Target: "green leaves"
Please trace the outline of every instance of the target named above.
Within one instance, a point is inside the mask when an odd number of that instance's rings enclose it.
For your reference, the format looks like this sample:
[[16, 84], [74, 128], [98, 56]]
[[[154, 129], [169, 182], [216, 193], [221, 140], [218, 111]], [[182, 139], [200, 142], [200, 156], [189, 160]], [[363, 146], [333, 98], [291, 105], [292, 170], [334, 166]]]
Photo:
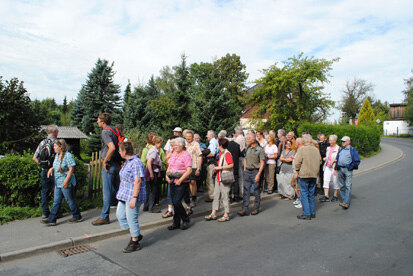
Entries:
[[373, 109], [368, 98], [367, 97], [364, 101], [360, 111], [358, 119], [358, 123], [359, 125], [371, 123], [374, 123], [376, 119], [375, 116]]

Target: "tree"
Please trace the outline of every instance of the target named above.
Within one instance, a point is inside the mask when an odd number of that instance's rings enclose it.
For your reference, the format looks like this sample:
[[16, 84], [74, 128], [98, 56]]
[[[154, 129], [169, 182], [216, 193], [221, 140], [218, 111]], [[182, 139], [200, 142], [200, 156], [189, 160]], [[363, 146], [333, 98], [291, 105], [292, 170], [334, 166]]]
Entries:
[[363, 102], [368, 95], [373, 89], [373, 84], [367, 82], [366, 80], [354, 78], [352, 81], [347, 81], [345, 89], [343, 91], [344, 95], [343, 95], [340, 107], [341, 111], [345, 114], [346, 119], [355, 119], [360, 110], [360, 108]]
[[120, 97], [119, 98], [120, 89], [120, 85], [114, 83], [113, 78], [115, 74], [113, 70], [114, 64], [109, 65], [109, 61], [98, 59], [94, 67], [88, 75], [86, 82], [82, 87], [75, 102], [72, 114], [72, 123], [80, 128], [83, 132], [88, 133], [95, 132], [95, 127], [97, 116], [101, 113], [106, 112], [111, 114], [114, 122], [121, 122]]
[[[413, 126], [413, 76], [409, 78], [404, 80], [405, 82], [406, 88], [403, 92], [405, 95], [405, 103], [407, 104], [407, 108], [405, 109], [405, 113], [408, 123], [409, 121], [410, 126]], [[413, 69], [411, 72], [413, 73]]]
[[24, 88], [23, 83], [16, 78], [9, 80], [3, 81], [2, 77], [0, 76], [0, 146], [0, 152], [3, 153], [10, 151], [16, 151], [20, 152], [32, 146], [36, 142], [34, 138], [38, 135], [39, 126], [40, 126], [36, 115], [32, 109], [31, 101], [26, 89]]
[[319, 122], [326, 118], [331, 107], [334, 107], [334, 102], [330, 100], [329, 95], [323, 92], [324, 84], [328, 82], [329, 72], [332, 68], [332, 64], [340, 59], [337, 58], [330, 60], [305, 57], [302, 52], [296, 57], [290, 58], [279, 67], [277, 63], [268, 68], [263, 70], [264, 76], [255, 83], [257, 84], [249, 99], [249, 104], [257, 109], [253, 115], [253, 119], [260, 119], [266, 112], [269, 116], [269, 120], [265, 123], [265, 127], [275, 129], [283, 127], [296, 130], [300, 123], [305, 121], [314, 122]]
[[131, 93], [132, 93], [130, 80], [128, 80], [128, 83], [126, 87], [124, 92], [123, 105], [123, 112], [127, 111], [126, 110], [126, 107], [130, 99]]
[[358, 119], [358, 123], [359, 125], [371, 123], [374, 123], [376, 119], [375, 116], [373, 109], [368, 98], [367, 97], [364, 101], [360, 111]]
[[62, 113], [66, 113], [68, 111], [67, 98], [65, 95], [63, 102], [62, 109]]

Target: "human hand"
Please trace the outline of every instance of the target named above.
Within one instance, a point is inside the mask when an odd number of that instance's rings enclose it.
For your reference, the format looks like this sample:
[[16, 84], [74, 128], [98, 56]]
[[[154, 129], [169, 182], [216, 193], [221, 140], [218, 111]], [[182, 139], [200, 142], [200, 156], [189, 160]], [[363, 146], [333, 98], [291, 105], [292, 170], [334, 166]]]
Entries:
[[106, 172], [108, 172], [107, 165], [109, 164], [107, 162], [103, 162], [103, 164], [102, 164], [105, 171]]
[[255, 183], [259, 183], [260, 179], [260, 174], [258, 173], [255, 178]]
[[136, 204], [136, 198], [135, 197], [133, 198], [132, 199], [129, 204], [130, 209], [134, 209]]
[[337, 176], [337, 170], [334, 170], [334, 176]]
[[200, 175], [200, 170], [196, 170], [195, 175], [198, 176]]

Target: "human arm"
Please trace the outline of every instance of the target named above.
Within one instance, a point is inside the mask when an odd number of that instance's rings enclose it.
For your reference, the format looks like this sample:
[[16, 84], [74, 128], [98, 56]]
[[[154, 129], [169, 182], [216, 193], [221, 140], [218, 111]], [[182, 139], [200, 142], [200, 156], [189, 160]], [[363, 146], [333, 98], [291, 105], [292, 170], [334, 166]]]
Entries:
[[142, 179], [141, 177], [135, 177], [134, 180], [134, 185], [133, 196], [129, 204], [130, 209], [134, 209], [136, 204], [136, 203], [140, 190]]
[[108, 147], [108, 151], [106, 156], [103, 161], [103, 166], [106, 172], [108, 171], [107, 168], [108, 163], [110, 159], [113, 155], [115, 151], [115, 146], [113, 142], [109, 142], [107, 145]]
[[265, 164], [265, 160], [260, 160], [260, 167], [258, 172], [255, 178], [255, 183], [259, 183], [260, 178], [264, 169]]
[[154, 178], [153, 170], [152, 167], [152, 163], [154, 159], [152, 158], [148, 158], [147, 161], [146, 166], [148, 170], [150, 175], [150, 179], [153, 180]]
[[201, 171], [202, 165], [202, 156], [201, 154], [198, 158], [198, 165], [197, 169], [195, 173], [196, 176], [199, 176]]
[[299, 149], [296, 155], [295, 154], [294, 163], [294, 170], [297, 174], [299, 172], [303, 161], [303, 157], [300, 150]]
[[74, 168], [76, 167], [73, 166], [69, 168], [68, 171], [68, 172], [64, 181], [63, 182], [63, 188], [66, 189], [68, 188], [69, 182], [74, 172]]
[[47, 174], [47, 178], [48, 178], [53, 175], [54, 168], [52, 167], [48, 170]]

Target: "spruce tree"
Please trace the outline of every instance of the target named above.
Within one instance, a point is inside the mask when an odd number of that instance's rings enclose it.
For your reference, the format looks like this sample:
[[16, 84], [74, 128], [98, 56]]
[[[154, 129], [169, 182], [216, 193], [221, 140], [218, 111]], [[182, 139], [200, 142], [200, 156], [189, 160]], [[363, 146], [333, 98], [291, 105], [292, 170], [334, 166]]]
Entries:
[[131, 93], [132, 93], [130, 80], [128, 80], [128, 83], [126, 87], [124, 92], [123, 103], [123, 112], [127, 111], [126, 110], [126, 107], [130, 99]]
[[175, 73], [174, 74], [176, 89], [173, 93], [171, 93], [170, 97], [174, 104], [174, 107], [171, 114], [173, 119], [172, 123], [177, 126], [186, 127], [191, 118], [190, 102], [191, 98], [191, 82], [189, 74], [189, 69], [186, 62], [187, 57], [184, 53], [181, 56], [181, 63], [173, 68]]
[[368, 98], [367, 97], [364, 101], [360, 111], [358, 119], [358, 123], [359, 125], [369, 123], [371, 123], [375, 121], [375, 117], [373, 109]]

